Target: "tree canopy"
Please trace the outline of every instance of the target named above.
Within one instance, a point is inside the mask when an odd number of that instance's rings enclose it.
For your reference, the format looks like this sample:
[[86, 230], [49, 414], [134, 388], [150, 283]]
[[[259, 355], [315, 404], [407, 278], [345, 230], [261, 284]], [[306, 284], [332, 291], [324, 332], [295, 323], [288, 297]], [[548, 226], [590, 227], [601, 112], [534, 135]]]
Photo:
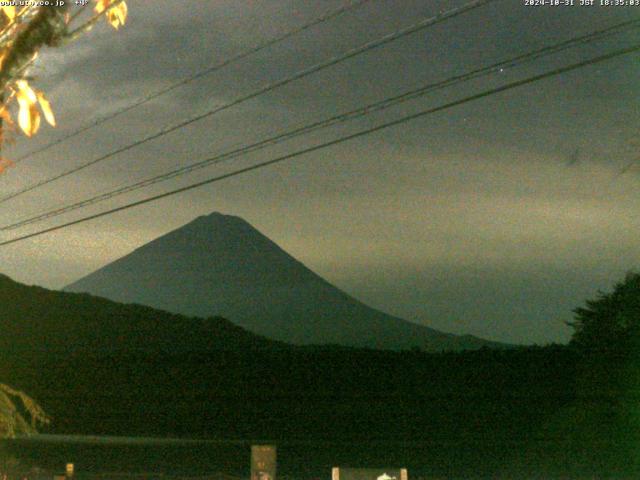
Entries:
[[640, 339], [640, 273], [629, 272], [623, 281], [616, 284], [612, 292], [608, 293], [599, 292], [597, 299], [586, 301], [586, 306], [574, 309], [574, 321], [569, 323], [575, 330], [570, 344], [584, 349], [608, 352], [630, 352], [632, 348], [637, 347]]

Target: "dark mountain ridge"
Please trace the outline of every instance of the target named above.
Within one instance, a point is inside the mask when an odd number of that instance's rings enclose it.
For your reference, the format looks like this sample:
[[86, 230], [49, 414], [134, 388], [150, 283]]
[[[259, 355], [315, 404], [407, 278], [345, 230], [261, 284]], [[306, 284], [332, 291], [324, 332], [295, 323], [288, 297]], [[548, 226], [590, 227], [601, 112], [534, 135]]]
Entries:
[[359, 347], [403, 349], [417, 347], [432, 351], [473, 349], [497, 344], [468, 335], [460, 336], [445, 333], [392, 316], [371, 308], [340, 290], [313, 272], [239, 217], [214, 213], [195, 220], [150, 242], [66, 287], [65, 291], [86, 292], [124, 303], [137, 303], [176, 313], [202, 317], [219, 315], [248, 330], [270, 338], [295, 344], [334, 344]]
[[164, 312], [145, 306], [133, 304], [125, 305], [90, 295], [54, 291], [35, 286], [28, 286], [15, 282], [5, 275], [0, 275], [0, 349], [4, 351], [43, 352], [63, 352], [82, 351], [93, 352], [136, 351], [173, 353], [227, 349], [253, 349], [285, 347], [285, 345], [253, 334], [220, 317], [195, 318]]
[[[337, 346], [292, 346], [255, 335], [219, 317], [203, 319], [172, 314], [135, 304], [125, 305], [91, 295], [61, 292], [20, 284], [0, 274], [0, 379], [36, 398], [54, 419], [54, 432], [65, 433], [136, 435], [223, 436], [229, 438], [285, 438], [311, 435], [315, 438], [383, 437], [391, 433], [407, 438], [470, 433], [477, 427], [478, 412], [484, 412], [483, 426], [495, 437], [498, 423], [504, 436], [527, 424], [531, 410], [522, 406], [529, 402], [531, 386], [539, 381], [545, 396], [564, 391], [572, 354], [560, 352], [550, 363], [548, 352], [504, 349], [430, 354], [424, 351], [388, 351]], [[509, 408], [493, 412], [498, 397], [516, 395]], [[554, 400], [549, 406], [538, 405], [535, 415], [558, 405]]]
[[[307, 454], [325, 470], [331, 462], [402, 464], [428, 475], [454, 476], [451, 469], [471, 465], [462, 478], [485, 472], [485, 478], [503, 477], [505, 464], [514, 460], [515, 469], [510, 478], [530, 477], [542, 472], [549, 478], [586, 478], [590, 477], [638, 478], [625, 472], [627, 449], [636, 433], [628, 428], [619, 378], [626, 378], [624, 363], [603, 362], [594, 381], [593, 366], [570, 347], [558, 346], [429, 353], [422, 351], [387, 351], [341, 347], [292, 347], [251, 334], [221, 318], [195, 319], [136, 305], [123, 305], [89, 295], [60, 292], [22, 285], [0, 275], [0, 381], [31, 394], [54, 419], [49, 431], [59, 433], [152, 436], [174, 436], [273, 442], [279, 444], [299, 440], [308, 442]], [[300, 447], [295, 445], [283, 458], [292, 458]], [[539, 438], [556, 439], [543, 445]], [[298, 465], [288, 471], [299, 474]], [[21, 454], [24, 445], [15, 445]]]

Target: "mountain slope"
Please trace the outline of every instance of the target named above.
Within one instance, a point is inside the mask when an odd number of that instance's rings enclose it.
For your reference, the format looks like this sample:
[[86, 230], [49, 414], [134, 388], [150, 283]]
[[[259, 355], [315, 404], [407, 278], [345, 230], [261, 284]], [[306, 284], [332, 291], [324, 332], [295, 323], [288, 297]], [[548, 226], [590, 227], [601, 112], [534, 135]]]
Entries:
[[193, 318], [161, 311], [141, 305], [124, 305], [90, 295], [53, 291], [38, 287], [25, 285], [15, 282], [5, 275], [0, 276], [0, 352], [13, 352], [22, 358], [24, 354], [89, 352], [96, 353], [119, 352], [176, 353], [214, 351], [224, 349], [261, 349], [281, 346], [281, 344], [248, 332], [226, 320], [218, 317], [205, 319]]
[[154, 240], [110, 264], [66, 287], [66, 291], [85, 292], [126, 303], [138, 303], [173, 312], [203, 317], [219, 314], [242, 327], [270, 338], [297, 344], [338, 344], [351, 346], [381, 348], [408, 348], [416, 346], [429, 350], [478, 348], [491, 343], [474, 337], [450, 335], [388, 315], [367, 306], [334, 287], [288, 254], [241, 218], [214, 213], [199, 218], [182, 227]]

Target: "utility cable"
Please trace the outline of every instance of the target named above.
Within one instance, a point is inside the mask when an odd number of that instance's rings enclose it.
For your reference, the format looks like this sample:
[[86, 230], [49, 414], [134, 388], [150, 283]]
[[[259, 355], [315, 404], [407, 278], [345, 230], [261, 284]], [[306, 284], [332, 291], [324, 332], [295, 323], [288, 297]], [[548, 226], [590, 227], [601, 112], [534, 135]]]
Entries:
[[556, 69], [524, 79], [516, 81], [436, 107], [428, 109], [348, 135], [269, 160], [166, 192], [65, 223], [44, 229], [15, 238], [0, 242], [0, 246], [5, 246], [69, 227], [149, 203], [187, 191], [191, 190], [272, 165], [333, 146], [420, 118], [470, 102], [564, 73], [595, 64], [628, 54], [640, 51], [640, 43], [636, 45]]
[[15, 164], [22, 162], [33, 156], [39, 154], [104, 123], [120, 116], [176, 89], [205, 76], [216, 72], [230, 65], [306, 31], [316, 26], [327, 22], [345, 13], [358, 8], [372, 0], [358, 0], [327, 13], [299, 27], [293, 29], [279, 36], [257, 45], [249, 49], [195, 73], [151, 94], [140, 98], [132, 103], [117, 110], [71, 132], [37, 149], [27, 153], [13, 160]]
[[640, 27], [640, 19], [625, 22], [532, 51], [441, 81], [423, 86], [351, 111], [284, 132], [266, 139], [179, 168], [159, 175], [138, 181], [95, 196], [22, 219], [10, 224], [0, 227], [2, 231], [11, 230], [48, 219], [158, 183], [245, 155], [314, 131], [362, 117], [417, 98], [441, 89], [498, 72], [503, 69], [516, 67], [559, 52], [567, 49], [601, 40], [628, 30]]
[[0, 204], [21, 195], [78, 172], [114, 156], [188, 126], [194, 123], [269, 92], [275, 89], [334, 65], [419, 31], [433, 26], [485, 5], [500, 0], [474, 0], [466, 4], [448, 10], [372, 41], [366, 43], [358, 47], [349, 50], [345, 53], [332, 57], [328, 60], [302, 70], [290, 76], [267, 85], [253, 92], [201, 114], [159, 131], [88, 162], [19, 190], [0, 198]]

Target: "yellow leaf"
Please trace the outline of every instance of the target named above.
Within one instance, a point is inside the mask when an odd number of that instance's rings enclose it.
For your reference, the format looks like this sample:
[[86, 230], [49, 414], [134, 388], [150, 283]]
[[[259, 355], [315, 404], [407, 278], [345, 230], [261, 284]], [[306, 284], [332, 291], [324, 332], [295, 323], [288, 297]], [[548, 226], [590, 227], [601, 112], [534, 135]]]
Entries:
[[16, 7], [14, 6], [2, 6], [4, 7], [0, 7], [2, 11], [9, 20], [12, 23], [14, 19], [16, 14]]
[[124, 25], [127, 17], [128, 9], [126, 3], [123, 1], [116, 6], [112, 8], [108, 11], [107, 16], [109, 22], [114, 29], [118, 29], [122, 25]]
[[106, 14], [108, 23], [110, 23], [112, 27], [116, 29], [125, 24], [127, 18], [128, 10], [126, 2], [121, 0], [116, 6], [114, 0], [96, 0], [95, 12], [99, 14], [107, 10]]
[[18, 89], [17, 94], [18, 99], [23, 98], [27, 100], [31, 104], [35, 104], [37, 101], [37, 96], [33, 89], [31, 88], [26, 80], [17, 80], [16, 85]]
[[16, 80], [17, 91], [16, 96], [19, 106], [18, 124], [27, 136], [31, 136], [38, 131], [40, 124], [40, 114], [37, 108], [37, 96], [25, 80]]
[[38, 130], [40, 126], [40, 113], [36, 105], [35, 104], [30, 107], [30, 113], [32, 120], [32, 134], [35, 134]]
[[102, 13], [108, 7], [111, 2], [111, 0], [96, 0], [96, 5], [94, 9], [95, 13], [98, 14]]
[[46, 120], [50, 125], [55, 127], [56, 123], [54, 115], [51, 108], [50, 103], [46, 98], [42, 92], [37, 92], [37, 97], [38, 99]]
[[24, 104], [24, 100], [17, 99], [20, 105], [18, 120], [19, 125], [25, 134], [29, 137], [33, 136], [38, 131], [40, 124], [40, 114], [35, 105]]

